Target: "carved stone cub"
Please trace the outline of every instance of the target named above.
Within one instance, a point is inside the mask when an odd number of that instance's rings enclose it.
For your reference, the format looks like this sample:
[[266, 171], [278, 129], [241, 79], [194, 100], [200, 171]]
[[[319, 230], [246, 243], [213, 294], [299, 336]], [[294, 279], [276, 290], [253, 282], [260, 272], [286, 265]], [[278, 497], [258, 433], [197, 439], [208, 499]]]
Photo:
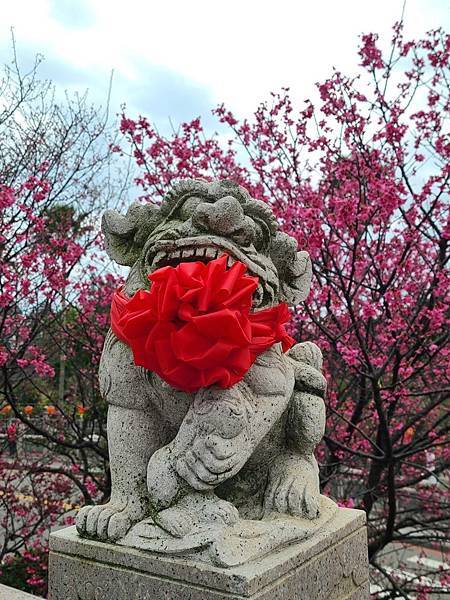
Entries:
[[[180, 537], [190, 531], [189, 512], [171, 510], [178, 505], [201, 506], [202, 518], [231, 525], [240, 518], [259, 519], [277, 512], [315, 520], [320, 510], [318, 468], [313, 452], [324, 432], [325, 412], [323, 399], [326, 383], [321, 373], [321, 351], [312, 343], [297, 344], [285, 355], [277, 344], [259, 356], [242, 381], [228, 389], [202, 388], [196, 393], [187, 393], [172, 388], [155, 374], [135, 365], [131, 350], [110, 331], [105, 341], [99, 374], [102, 393], [109, 403], [108, 432], [112, 488], [111, 499], [106, 505], [84, 507], [76, 517], [79, 534], [112, 541], [122, 538], [134, 523], [150, 517], [171, 535]], [[168, 193], [160, 206], [133, 204], [124, 217], [113, 211], [105, 211], [102, 224], [109, 256], [119, 264], [131, 266], [124, 291], [130, 297], [139, 289], [148, 287], [148, 274], [161, 267], [189, 261], [209, 261], [225, 253], [230, 259], [244, 262], [250, 275], [259, 277], [259, 286], [254, 294], [253, 309], [268, 307], [283, 301], [295, 306], [307, 297], [311, 278], [311, 263], [306, 251], [297, 252], [296, 240], [278, 230], [277, 222], [268, 205], [251, 198], [245, 189], [228, 180], [209, 183], [201, 180], [183, 180]]]

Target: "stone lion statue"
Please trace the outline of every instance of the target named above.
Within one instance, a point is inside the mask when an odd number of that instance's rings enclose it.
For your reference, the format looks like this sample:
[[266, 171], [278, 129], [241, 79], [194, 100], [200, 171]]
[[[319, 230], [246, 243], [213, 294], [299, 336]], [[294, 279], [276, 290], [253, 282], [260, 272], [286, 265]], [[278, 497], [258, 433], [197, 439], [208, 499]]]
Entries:
[[[228, 557], [218, 558], [217, 546], [215, 563], [225, 566], [244, 560], [273, 546], [309, 535], [327, 507], [319, 493], [318, 467], [313, 452], [324, 433], [325, 419], [324, 394], [327, 385], [321, 372], [322, 360], [320, 350], [311, 342], [299, 343], [283, 354], [279, 343], [260, 355], [242, 380], [227, 390], [214, 386], [189, 393], [175, 389], [155, 374], [135, 365], [130, 348], [110, 331], [106, 337], [99, 372], [101, 390], [108, 403], [108, 433], [112, 490], [108, 504], [85, 507], [79, 512], [76, 522], [79, 535], [164, 552], [186, 552], [210, 546], [228, 531], [238, 538], [261, 538], [261, 528], [270, 533], [265, 544], [236, 559], [236, 547], [229, 546]], [[252, 302], [255, 310], [285, 302], [295, 306], [308, 296], [311, 278], [311, 262], [306, 251], [298, 251], [295, 239], [280, 231], [269, 205], [252, 198], [246, 190], [229, 180], [210, 182], [196, 179], [179, 181], [165, 197], [160, 206], [133, 204], [125, 216], [106, 210], [102, 223], [108, 255], [119, 264], [131, 267], [124, 290], [129, 297], [148, 285], [147, 275], [163, 266], [192, 261], [208, 262], [222, 253], [242, 262], [260, 280]], [[282, 518], [286, 527], [278, 527], [279, 536], [272, 533]], [[287, 521], [292, 532], [286, 537]]]

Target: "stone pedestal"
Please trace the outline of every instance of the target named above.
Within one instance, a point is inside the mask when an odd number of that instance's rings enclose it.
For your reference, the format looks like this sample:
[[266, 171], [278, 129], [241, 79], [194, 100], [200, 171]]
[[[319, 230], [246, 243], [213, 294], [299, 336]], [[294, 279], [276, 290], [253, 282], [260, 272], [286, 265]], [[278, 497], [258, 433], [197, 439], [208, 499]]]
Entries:
[[367, 544], [364, 512], [351, 509], [339, 509], [335, 517], [323, 531], [310, 540], [293, 545], [238, 567], [223, 569], [200, 562], [139, 551], [134, 549], [80, 538], [74, 526], [53, 533], [50, 538], [49, 600], [230, 600], [247, 599], [270, 600], [369, 600]]

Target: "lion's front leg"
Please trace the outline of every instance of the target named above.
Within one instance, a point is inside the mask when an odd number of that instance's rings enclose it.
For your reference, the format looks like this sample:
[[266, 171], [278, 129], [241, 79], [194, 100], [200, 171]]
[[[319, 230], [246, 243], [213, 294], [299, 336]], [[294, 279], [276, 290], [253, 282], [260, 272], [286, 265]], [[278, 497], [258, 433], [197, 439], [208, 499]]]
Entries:
[[251, 404], [247, 398], [248, 394], [244, 384], [240, 383], [227, 390], [213, 388], [202, 390], [197, 394], [191, 413], [185, 421], [175, 442], [175, 470], [189, 486], [198, 491], [206, 491], [212, 489], [238, 472], [248, 459], [253, 449], [252, 438], [253, 411]]
[[112, 487], [110, 500], [106, 504], [83, 507], [77, 516], [76, 525], [80, 535], [114, 541], [124, 536], [132, 525], [146, 516], [149, 506], [149, 500], [145, 482], [147, 463], [154, 450], [161, 445], [159, 433], [155, 417], [150, 410], [137, 410], [111, 405], [108, 410], [108, 436]]
[[152, 456], [148, 468], [148, 484], [151, 497], [159, 509], [169, 506], [179, 497], [193, 490], [204, 492], [211, 490], [239, 472], [257, 447], [286, 409], [293, 390], [294, 378], [292, 368], [277, 346], [260, 355], [243, 380], [228, 390], [213, 387], [199, 391], [174, 440]]
[[319, 471], [314, 452], [324, 433], [325, 425], [325, 406], [323, 398], [326, 388], [326, 381], [321, 372], [322, 360], [320, 351], [314, 343], [307, 342], [293, 347], [288, 356], [292, 362], [295, 375], [295, 389], [290, 403], [286, 429], [287, 447], [270, 468], [268, 483], [265, 493], [264, 505], [266, 512], [279, 512], [312, 519], [318, 516], [320, 504]]

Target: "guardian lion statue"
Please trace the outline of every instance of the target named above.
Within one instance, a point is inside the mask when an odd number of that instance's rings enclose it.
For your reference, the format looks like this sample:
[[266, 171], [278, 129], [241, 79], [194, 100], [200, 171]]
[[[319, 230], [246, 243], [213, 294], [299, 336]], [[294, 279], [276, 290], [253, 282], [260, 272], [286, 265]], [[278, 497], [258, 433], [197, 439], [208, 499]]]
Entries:
[[[190, 393], [173, 388], [159, 376], [135, 364], [130, 347], [108, 331], [99, 370], [101, 392], [108, 402], [108, 434], [112, 490], [108, 504], [83, 507], [76, 518], [79, 535], [154, 551], [180, 554], [199, 553], [221, 567], [239, 564], [274, 547], [310, 536], [332, 512], [332, 502], [320, 495], [318, 466], [313, 452], [324, 434], [326, 382], [321, 372], [322, 360], [319, 348], [311, 342], [299, 343], [283, 354], [279, 342], [258, 356], [242, 380], [226, 390], [213, 385]], [[179, 181], [158, 205], [133, 203], [125, 216], [106, 210], [102, 223], [107, 252], [115, 262], [131, 267], [123, 292], [130, 297], [148, 286], [148, 275], [161, 267], [196, 261], [206, 263], [223, 254], [246, 265], [248, 273], [259, 278], [251, 309], [255, 311], [284, 302], [294, 306], [306, 299], [311, 283], [311, 263], [307, 252], [298, 249], [295, 239], [280, 231], [269, 205], [252, 198], [246, 190], [228, 179], [211, 182], [196, 179]]]

